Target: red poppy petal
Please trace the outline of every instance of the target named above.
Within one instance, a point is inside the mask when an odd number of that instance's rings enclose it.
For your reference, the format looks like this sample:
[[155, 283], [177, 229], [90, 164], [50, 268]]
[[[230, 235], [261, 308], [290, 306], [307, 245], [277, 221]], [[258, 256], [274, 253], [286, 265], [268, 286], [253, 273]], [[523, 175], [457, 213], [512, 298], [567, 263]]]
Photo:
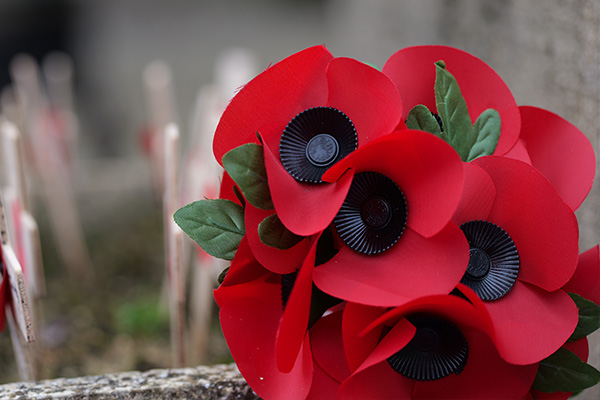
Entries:
[[282, 250], [263, 244], [258, 233], [258, 225], [268, 216], [273, 214], [273, 210], [261, 210], [252, 206], [247, 202], [245, 210], [245, 223], [248, 242], [253, 253], [256, 258], [264, 267], [273, 272], [280, 274], [287, 274], [295, 271], [300, 267], [308, 252], [309, 248], [309, 242], [306, 238], [291, 248], [286, 250]]
[[521, 137], [525, 144], [533, 165], [549, 180], [560, 194], [565, 202], [574, 210], [578, 208], [589, 192], [592, 186], [595, 174], [596, 164], [593, 148], [588, 138], [572, 124], [556, 114], [539, 108], [521, 105], [520, 109], [522, 122]]
[[380, 325], [375, 329], [370, 330], [367, 334], [361, 336], [367, 325], [385, 313], [386, 309], [381, 307], [368, 306], [356, 303], [348, 302], [344, 308], [342, 324], [343, 340], [347, 360], [351, 371], [355, 371], [364, 361], [373, 349], [377, 346], [383, 327]]
[[327, 83], [325, 73], [326, 67], [333, 57], [324, 46], [315, 46], [292, 55], [268, 68], [243, 87], [231, 101], [222, 116], [216, 130], [213, 145], [214, 154], [219, 163], [226, 152], [245, 143], [257, 143], [256, 132], [261, 132], [267, 142], [278, 141], [280, 136], [288, 122], [297, 114], [307, 108], [324, 104], [327, 97]]
[[284, 168], [279, 160], [268, 146], [264, 146], [264, 155], [270, 190], [275, 209], [281, 222], [292, 232], [301, 236], [310, 236], [325, 229], [332, 221], [345, 199], [352, 181], [353, 172], [345, 173], [336, 183], [311, 184], [297, 182]]
[[392, 55], [383, 68], [383, 72], [395, 82], [402, 98], [404, 107], [403, 118], [415, 105], [424, 104], [432, 111], [436, 111], [434, 92], [435, 76], [435, 68], [434, 63], [440, 60], [445, 60], [447, 70], [453, 74], [457, 81], [468, 106], [469, 113], [473, 122], [485, 110], [489, 108], [495, 109], [500, 113], [502, 125], [500, 138], [495, 154], [502, 155], [512, 148], [519, 136], [520, 124], [520, 114], [515, 101], [509, 89], [500, 77], [489, 66], [479, 59], [463, 51], [454, 48], [442, 46], [416, 46], [403, 49]]
[[531, 165], [532, 163], [524, 143], [522, 139], [519, 139], [513, 148], [503, 156], [510, 158], [519, 160]]
[[354, 123], [358, 137], [359, 147], [382, 135], [392, 132], [399, 122], [402, 114], [402, 102], [396, 86], [388, 77], [377, 70], [367, 65], [350, 58], [336, 58], [330, 62], [327, 68], [327, 75], [329, 87], [329, 94], [327, 105], [338, 109], [346, 114]]
[[335, 297], [363, 304], [378, 306], [397, 306], [418, 297], [437, 294], [447, 294], [455, 287], [465, 272], [469, 257], [468, 244], [461, 230], [454, 223], [449, 223], [440, 233], [430, 238], [424, 238], [407, 227], [399, 241], [390, 249], [381, 254], [370, 256], [361, 254], [345, 246], [331, 260], [315, 269], [313, 273], [313, 280], [320, 289]]
[[276, 338], [275, 346], [276, 350], [277, 366], [281, 372], [289, 372], [293, 367], [303, 342], [306, 335], [310, 313], [310, 309], [312, 289], [312, 275], [315, 262], [316, 246], [319, 237], [314, 238], [310, 249], [298, 273], [284, 311]]
[[240, 205], [240, 201], [236, 195], [233, 189], [236, 185], [235, 183], [228, 173], [224, 171], [221, 181], [220, 189], [219, 198], [224, 199], [230, 200]]
[[551, 184], [534, 168], [527, 164], [516, 160], [500, 157], [489, 156], [477, 159], [472, 162], [485, 169], [493, 180], [496, 187], [496, 200], [487, 220], [498, 225], [510, 235], [517, 247], [521, 266], [518, 279], [535, 284], [549, 291], [559, 289], [570, 279], [577, 265], [578, 251], [578, 231], [577, 220], [570, 207], [566, 205]]
[[386, 361], [386, 359], [404, 347], [409, 343], [417, 329], [407, 319], [402, 319], [390, 330], [357, 371], [342, 383], [338, 392], [339, 398], [348, 399], [398, 399], [410, 398], [414, 383], [415, 382], [402, 376], [392, 369]]
[[391, 368], [387, 362], [382, 362], [352, 376], [342, 383], [338, 391], [338, 398], [346, 400], [387, 400], [410, 399], [414, 385], [414, 381], [406, 378], [399, 374]]
[[499, 352], [506, 361], [520, 365], [536, 363], [552, 354], [565, 343], [573, 332], [578, 322], [578, 309], [568, 294], [561, 290], [548, 292], [529, 284], [517, 280], [509, 293], [498, 300], [486, 302], [486, 306], [494, 324], [495, 342]]
[[512, 365], [503, 360], [499, 355], [490, 339], [482, 331], [473, 331], [463, 332], [468, 342], [469, 350], [467, 362], [463, 371], [458, 375], [453, 374], [444, 378], [433, 381], [416, 382], [413, 394], [414, 398], [443, 399], [517, 399], [522, 397], [529, 391], [537, 372], [537, 364], [522, 366]]
[[357, 171], [372, 171], [382, 173], [394, 181], [405, 194], [408, 212], [407, 225], [423, 236], [430, 237], [443, 229], [456, 209], [462, 192], [463, 180], [463, 167], [459, 156], [447, 143], [432, 134], [415, 130], [402, 130], [383, 137], [360, 148], [330, 168], [323, 177], [324, 180], [333, 180], [349, 168], [353, 168]]
[[[405, 316], [416, 313], [425, 313], [437, 315], [446, 319], [465, 329], [475, 329], [490, 332], [492, 331], [491, 320], [488, 319], [487, 313], [460, 297], [452, 295], [438, 295], [434, 296], [425, 296], [398, 307], [392, 309], [372, 321], [359, 335], [369, 334], [375, 328], [384, 325], [392, 325]], [[468, 293], [469, 289], [459, 284], [462, 292]]]
[[568, 342], [563, 345], [564, 348], [576, 354], [582, 361], [587, 362], [589, 355], [589, 343], [587, 337], [578, 340], [574, 342]]
[[580, 255], [575, 272], [570, 280], [563, 288], [566, 292], [576, 293], [600, 305], [600, 257], [599, 246], [597, 245]]
[[244, 236], [239, 245], [234, 258], [231, 264], [224, 280], [217, 292], [222, 288], [238, 285], [250, 282], [260, 278], [269, 273], [269, 271], [264, 268], [257, 262], [252, 253], [248, 244], [247, 236]]
[[459, 225], [474, 220], [486, 220], [494, 202], [496, 195], [496, 190], [492, 180], [485, 170], [472, 163], [463, 163], [464, 173], [464, 184], [462, 196], [459, 204], [451, 220]]
[[313, 379], [310, 391], [306, 400], [331, 400], [336, 398], [337, 391], [341, 383], [335, 379], [321, 368], [317, 362], [314, 362], [313, 367], [314, 368], [313, 375]]
[[344, 346], [342, 335], [342, 310], [320, 318], [310, 330], [311, 347], [314, 359], [326, 372], [339, 382], [345, 380], [351, 373], [348, 365], [345, 361]]
[[263, 398], [286, 398], [303, 399], [307, 396], [312, 380], [312, 359], [308, 337], [303, 343], [299, 352], [299, 356], [292, 370], [288, 373], [282, 373], [277, 369], [275, 359], [275, 338], [282, 312], [280, 297], [280, 286], [274, 283], [258, 282], [242, 286], [252, 287], [252, 296], [244, 297], [225, 296], [220, 305], [220, 320], [222, 329], [232, 355], [240, 371], [246, 380], [256, 393]]

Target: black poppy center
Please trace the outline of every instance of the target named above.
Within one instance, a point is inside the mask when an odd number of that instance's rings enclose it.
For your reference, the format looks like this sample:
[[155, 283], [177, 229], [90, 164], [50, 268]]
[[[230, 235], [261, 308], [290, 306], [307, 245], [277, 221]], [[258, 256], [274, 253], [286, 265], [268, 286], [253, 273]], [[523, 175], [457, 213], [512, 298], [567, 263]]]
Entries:
[[442, 339], [439, 331], [433, 328], [429, 327], [420, 327], [416, 332], [410, 344], [418, 351], [423, 352], [427, 352], [435, 350], [440, 344]]
[[358, 140], [354, 125], [350, 119], [341, 111], [331, 107], [315, 107], [305, 110], [297, 115], [288, 123], [283, 132], [280, 140], [279, 153], [282, 164], [288, 173], [300, 182], [321, 183], [324, 172], [337, 161], [349, 154], [357, 148]]
[[306, 149], [306, 155], [308, 160], [314, 165], [318, 167], [327, 166], [331, 164], [336, 158], [339, 152], [339, 147], [338, 143], [332, 135], [324, 133], [314, 136], [308, 143]]
[[371, 255], [383, 252], [390, 248], [397, 242], [404, 231], [407, 219], [407, 204], [403, 193], [393, 180], [382, 174], [375, 172], [362, 172], [355, 175], [347, 196], [334, 219], [334, 226], [343, 242], [354, 250], [364, 254]]
[[437, 380], [448, 376], [453, 373], [458, 375], [462, 372], [466, 364], [468, 356], [468, 344], [463, 334], [454, 324], [441, 318], [424, 316], [406, 318], [417, 328], [415, 334], [411, 341], [403, 348], [388, 358], [387, 361], [394, 370], [407, 378], [422, 381]]
[[485, 278], [490, 270], [492, 264], [491, 259], [487, 253], [479, 248], [474, 247], [470, 249], [470, 255], [467, 270], [466, 272], [471, 279], [481, 279]]
[[519, 269], [519, 257], [517, 249], [511, 237], [500, 226], [487, 221], [478, 220], [465, 223], [461, 227], [470, 246], [470, 255], [467, 270], [461, 281], [475, 291], [482, 300], [489, 301], [501, 298], [511, 290], [518, 275]]
[[386, 227], [392, 218], [392, 210], [389, 203], [385, 198], [379, 196], [375, 196], [367, 199], [363, 204], [361, 208], [361, 217], [367, 226], [374, 229], [380, 229]]

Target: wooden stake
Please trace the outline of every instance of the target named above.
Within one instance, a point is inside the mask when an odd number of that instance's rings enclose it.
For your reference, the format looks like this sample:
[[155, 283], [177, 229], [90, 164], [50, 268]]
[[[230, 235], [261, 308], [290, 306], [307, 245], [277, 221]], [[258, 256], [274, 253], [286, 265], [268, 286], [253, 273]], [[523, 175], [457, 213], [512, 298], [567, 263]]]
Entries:
[[33, 160], [40, 183], [49, 215], [54, 237], [61, 257], [72, 275], [80, 279], [88, 280], [93, 274], [90, 257], [84, 240], [70, 179], [69, 160], [64, 157], [68, 153], [58, 138], [63, 137], [68, 134], [63, 129], [68, 129], [66, 123], [62, 127], [57, 124], [55, 119], [56, 115], [52, 115], [40, 84], [40, 74], [34, 59], [26, 55], [18, 55], [11, 64], [11, 71], [21, 106], [24, 111], [26, 132], [27, 147], [32, 149]]
[[186, 334], [185, 293], [183, 259], [183, 233], [173, 220], [173, 216], [179, 205], [178, 186], [179, 178], [179, 131], [176, 124], [168, 124], [164, 131], [165, 175], [164, 210], [167, 264], [171, 328], [171, 334], [173, 361], [173, 367], [181, 367], [186, 365]]

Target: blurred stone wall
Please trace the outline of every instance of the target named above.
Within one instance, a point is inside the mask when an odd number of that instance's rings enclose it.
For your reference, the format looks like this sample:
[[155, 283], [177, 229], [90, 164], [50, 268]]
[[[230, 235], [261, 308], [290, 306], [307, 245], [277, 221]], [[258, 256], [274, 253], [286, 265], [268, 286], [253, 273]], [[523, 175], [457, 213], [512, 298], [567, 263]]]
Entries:
[[[420, 1], [372, 0], [365, 2], [358, 0], [347, 1], [337, 0], [332, 3], [335, 30], [332, 43], [337, 54], [353, 56], [382, 66], [388, 56], [402, 47], [420, 44], [443, 44], [458, 47], [479, 57], [497, 71], [512, 91], [519, 105], [533, 105], [555, 112], [574, 124], [586, 134], [592, 143], [598, 160], [600, 147], [600, 0], [446, 0]], [[600, 242], [600, 186], [598, 171], [592, 191], [577, 213], [581, 231], [580, 246], [584, 251]], [[591, 338], [590, 363], [600, 368], [600, 333], [596, 332]], [[584, 399], [600, 399], [599, 385], [577, 397]]]

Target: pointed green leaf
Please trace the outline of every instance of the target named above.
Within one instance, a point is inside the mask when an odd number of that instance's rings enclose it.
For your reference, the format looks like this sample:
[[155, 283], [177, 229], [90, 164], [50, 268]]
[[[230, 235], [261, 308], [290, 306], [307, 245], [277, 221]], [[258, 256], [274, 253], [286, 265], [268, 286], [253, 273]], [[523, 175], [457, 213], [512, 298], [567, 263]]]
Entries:
[[590, 365], [582, 361], [577, 355], [570, 351], [561, 347], [557, 352], [540, 362], [538, 371], [532, 387], [534, 389], [543, 392], [551, 393], [556, 392], [577, 392], [592, 386], [600, 382], [600, 372]]
[[417, 105], [411, 109], [407, 117], [406, 124], [409, 129], [415, 129], [425, 131], [433, 134], [444, 139], [440, 126], [437, 121], [428, 108], [424, 105]]
[[458, 83], [452, 74], [445, 69], [445, 63], [442, 61], [435, 62], [436, 68], [435, 93], [437, 112], [442, 121], [444, 129], [445, 140], [454, 147], [461, 157], [464, 162], [467, 158], [470, 150], [476, 138], [473, 132], [471, 120], [468, 111], [467, 105], [460, 90]]
[[469, 152], [467, 161], [471, 161], [479, 157], [493, 154], [496, 148], [500, 136], [501, 126], [501, 121], [500, 114], [494, 109], [487, 109], [479, 115], [473, 126], [473, 132], [476, 137], [475, 141]]
[[576, 341], [592, 333], [600, 328], [600, 306], [589, 300], [577, 294], [572, 293], [568, 293], [571, 297], [577, 306], [579, 311], [579, 319], [578, 324], [573, 334], [569, 339], [569, 341]]
[[265, 210], [274, 209], [270, 194], [264, 160], [263, 147], [259, 144], [249, 143], [240, 146], [229, 151], [223, 156], [222, 161], [224, 168], [238, 186], [249, 203], [258, 208]]
[[212, 256], [228, 260], [232, 260], [241, 240], [245, 233], [244, 211], [241, 206], [229, 200], [222, 199], [210, 200], [206, 199], [194, 202], [179, 209], [174, 215], [174, 219], [184, 232], [200, 245], [202, 249]]
[[287, 229], [281, 222], [276, 214], [272, 214], [264, 219], [259, 225], [258, 230], [259, 236], [263, 244], [283, 250], [288, 249], [299, 243], [304, 237], [296, 235]]

